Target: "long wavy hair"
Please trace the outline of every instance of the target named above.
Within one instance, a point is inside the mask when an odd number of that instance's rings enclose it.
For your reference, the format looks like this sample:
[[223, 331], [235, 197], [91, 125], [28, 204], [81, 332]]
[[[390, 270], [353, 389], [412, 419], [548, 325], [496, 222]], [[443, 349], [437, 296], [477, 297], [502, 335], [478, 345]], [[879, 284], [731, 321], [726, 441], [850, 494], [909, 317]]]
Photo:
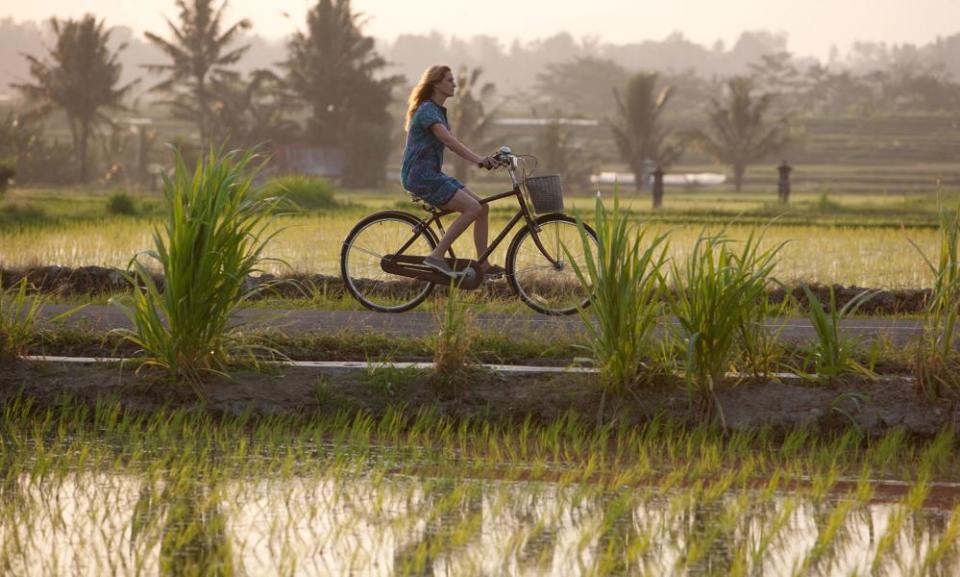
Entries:
[[431, 98], [434, 94], [435, 86], [443, 80], [446, 74], [452, 71], [450, 67], [445, 65], [433, 65], [426, 69], [417, 85], [412, 89], [408, 102], [408, 107], [405, 119], [404, 130], [408, 131], [410, 126], [411, 120], [419, 106], [425, 101]]

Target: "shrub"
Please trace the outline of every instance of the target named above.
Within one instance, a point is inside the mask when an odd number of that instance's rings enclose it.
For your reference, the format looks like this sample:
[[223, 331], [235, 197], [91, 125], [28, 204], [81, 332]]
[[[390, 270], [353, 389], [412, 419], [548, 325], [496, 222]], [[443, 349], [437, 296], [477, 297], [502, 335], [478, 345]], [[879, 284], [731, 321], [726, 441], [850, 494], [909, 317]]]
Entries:
[[107, 209], [110, 214], [117, 215], [135, 215], [137, 212], [133, 198], [125, 192], [121, 191], [111, 194], [107, 203]]
[[[227, 154], [212, 152], [199, 161], [192, 174], [177, 153], [174, 174], [164, 180], [166, 221], [164, 230], [154, 229], [155, 249], [134, 257], [128, 279], [133, 286], [133, 295], [121, 305], [135, 329], [118, 332], [145, 352], [145, 364], [164, 367], [173, 378], [191, 384], [198, 393], [202, 377], [209, 373], [225, 374], [229, 364], [240, 354], [254, 360], [253, 351], [235, 338], [235, 329], [228, 330], [227, 323], [232, 313], [249, 298], [270, 287], [268, 282], [249, 288], [244, 280], [264, 262], [262, 252], [273, 235], [265, 236], [265, 230], [280, 201], [252, 185], [256, 170], [251, 164], [255, 157], [252, 153], [231, 152]], [[164, 290], [158, 288], [141, 256], [151, 259], [161, 267], [164, 278]]]
[[337, 206], [334, 196], [336, 190], [330, 182], [322, 178], [303, 175], [289, 175], [273, 179], [266, 184], [267, 193], [272, 196], [282, 196], [302, 209], [311, 210], [333, 208]]
[[617, 389], [637, 383], [644, 369], [641, 361], [648, 348], [648, 340], [662, 312], [660, 289], [663, 283], [662, 269], [666, 260], [666, 232], [646, 242], [645, 233], [629, 225], [627, 216], [619, 208], [619, 194], [615, 190], [612, 210], [607, 211], [600, 198], [596, 199], [594, 218], [597, 241], [597, 253], [594, 259], [591, 240], [579, 218], [578, 225], [586, 259], [586, 270], [582, 270], [566, 248], [567, 256], [581, 284], [593, 291], [589, 308], [579, 311], [590, 337], [590, 346], [605, 388]]

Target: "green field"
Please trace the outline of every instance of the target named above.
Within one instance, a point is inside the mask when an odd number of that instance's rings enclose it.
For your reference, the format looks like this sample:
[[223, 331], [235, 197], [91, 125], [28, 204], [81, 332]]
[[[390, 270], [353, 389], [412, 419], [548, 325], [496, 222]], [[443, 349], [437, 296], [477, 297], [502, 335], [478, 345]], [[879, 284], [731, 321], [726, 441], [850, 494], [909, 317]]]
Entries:
[[[724, 228], [733, 238], [743, 238], [758, 227], [765, 227], [766, 243], [788, 242], [775, 274], [785, 283], [816, 282], [883, 288], [920, 288], [930, 286], [931, 275], [908, 238], [930, 253], [934, 250], [938, 198], [953, 204], [957, 196], [951, 193], [881, 194], [848, 194], [796, 193], [787, 208], [772, 202], [773, 193], [712, 191], [692, 192], [670, 191], [662, 211], [650, 213], [647, 198], [626, 190], [621, 194], [627, 207], [652, 230], [671, 230], [671, 255], [682, 259], [704, 226], [712, 230]], [[8, 268], [51, 265], [74, 267], [90, 265], [125, 267], [132, 256], [152, 246], [151, 235], [159, 220], [160, 195], [151, 193], [132, 193], [142, 215], [133, 217], [108, 215], [106, 204], [111, 191], [91, 189], [13, 189], [0, 203], [0, 266]], [[372, 191], [341, 192], [338, 197], [345, 208], [278, 217], [273, 226], [284, 229], [270, 245], [268, 255], [287, 262], [271, 264], [268, 272], [279, 274], [292, 272], [337, 275], [340, 244], [354, 223], [367, 214], [380, 208], [400, 208], [417, 211], [400, 190], [388, 193]], [[591, 215], [593, 196], [567, 198], [567, 213]], [[492, 212], [492, 231], [499, 230], [512, 213], [506, 200]], [[454, 246], [460, 254], [473, 255], [472, 241], [469, 233]], [[482, 193], [496, 192], [496, 183], [482, 183], [476, 188]], [[505, 242], [494, 259], [504, 259]]]

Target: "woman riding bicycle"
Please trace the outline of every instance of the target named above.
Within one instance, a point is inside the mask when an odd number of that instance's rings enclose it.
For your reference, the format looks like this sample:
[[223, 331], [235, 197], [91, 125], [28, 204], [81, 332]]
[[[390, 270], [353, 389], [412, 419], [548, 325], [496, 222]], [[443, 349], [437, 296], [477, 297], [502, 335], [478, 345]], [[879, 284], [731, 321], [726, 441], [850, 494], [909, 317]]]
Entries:
[[[410, 94], [405, 126], [407, 136], [401, 172], [401, 180], [404, 188], [416, 197], [439, 209], [460, 213], [440, 240], [436, 247], [423, 261], [425, 265], [450, 277], [457, 274], [444, 259], [449, 247], [474, 222], [474, 240], [478, 256], [483, 254], [487, 247], [488, 227], [488, 206], [479, 202], [480, 198], [456, 179], [442, 173], [443, 154], [445, 146], [468, 161], [489, 169], [496, 168], [499, 162], [492, 156], [483, 157], [473, 152], [450, 132], [444, 102], [455, 94], [456, 82], [449, 66], [435, 65], [426, 70]], [[484, 261], [478, 264], [485, 277], [501, 276], [504, 272], [503, 268]]]

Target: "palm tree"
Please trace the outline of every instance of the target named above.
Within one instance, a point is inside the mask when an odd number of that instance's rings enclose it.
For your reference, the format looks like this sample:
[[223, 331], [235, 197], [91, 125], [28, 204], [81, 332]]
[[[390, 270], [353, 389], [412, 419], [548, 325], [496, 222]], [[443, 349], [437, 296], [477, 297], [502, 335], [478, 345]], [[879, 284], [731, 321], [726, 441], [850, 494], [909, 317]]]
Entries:
[[731, 166], [733, 170], [735, 189], [740, 192], [746, 167], [778, 151], [787, 143], [787, 133], [783, 124], [767, 127], [766, 115], [773, 103], [773, 95], [768, 93], [753, 97], [753, 81], [750, 77], [738, 76], [727, 81], [727, 100], [724, 104], [715, 98], [710, 101], [709, 122], [712, 132], [695, 131], [692, 136], [701, 148], [719, 162]]
[[[489, 111], [485, 110], [484, 102], [490, 100], [496, 91], [495, 85], [491, 81], [479, 86], [483, 68], [476, 67], [471, 70], [464, 66], [459, 69], [457, 75], [457, 96], [451, 108], [451, 127], [454, 134], [465, 142], [469, 142], [472, 147], [482, 149], [491, 147], [491, 143], [484, 140], [485, 134], [495, 119], [498, 111], [494, 109]], [[466, 179], [470, 163], [456, 155], [453, 162], [455, 177], [462, 182]], [[478, 93], [473, 92], [479, 85]]]
[[218, 99], [212, 85], [214, 80], [239, 76], [236, 72], [226, 68], [238, 62], [250, 45], [244, 45], [230, 49], [240, 32], [251, 27], [250, 20], [242, 19], [224, 30], [224, 12], [227, 6], [227, 0], [214, 9], [214, 0], [175, 0], [180, 11], [179, 27], [170, 20], [166, 20], [173, 40], [167, 40], [151, 32], [145, 32], [146, 38], [159, 47], [170, 58], [170, 63], [145, 65], [149, 71], [164, 74], [168, 77], [150, 90], [170, 94], [169, 103], [175, 116], [195, 123], [199, 129], [201, 142], [206, 144], [213, 131], [212, 123], [213, 109]]
[[[670, 131], [661, 127], [661, 118], [666, 105], [673, 94], [673, 88], [668, 86], [657, 92], [658, 75], [654, 73], [639, 73], [629, 79], [624, 97], [614, 89], [619, 115], [616, 123], [610, 123], [615, 141], [622, 158], [629, 166], [635, 177], [636, 190], [642, 192], [649, 162], [664, 169], [675, 161], [683, 151], [682, 143], [670, 139]], [[659, 200], [654, 198], [654, 207], [659, 208]]]
[[30, 101], [38, 104], [27, 116], [40, 118], [59, 108], [65, 111], [69, 124], [81, 182], [88, 180], [88, 144], [91, 133], [101, 122], [112, 123], [103, 113], [102, 109], [123, 109], [123, 100], [137, 80], [118, 88], [122, 66], [118, 61], [118, 55], [127, 45], [122, 45], [112, 54], [108, 46], [111, 30], [105, 28], [104, 22], [89, 14], [78, 20], [52, 18], [51, 23], [56, 39], [54, 47], [49, 50], [50, 61], [42, 60], [32, 55], [26, 55], [34, 83], [13, 85]]

